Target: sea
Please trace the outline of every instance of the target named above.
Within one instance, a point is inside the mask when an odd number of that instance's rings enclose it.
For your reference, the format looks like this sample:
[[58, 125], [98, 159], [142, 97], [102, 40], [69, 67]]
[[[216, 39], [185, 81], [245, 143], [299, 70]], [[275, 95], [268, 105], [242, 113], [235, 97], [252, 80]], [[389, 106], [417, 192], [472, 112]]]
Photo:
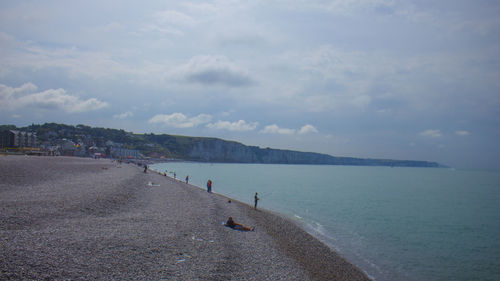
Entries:
[[260, 196], [259, 207], [277, 212], [294, 220], [307, 231], [361, 269], [374, 280], [482, 280], [500, 280], [500, 171], [463, 170], [444, 168], [376, 167], [317, 165], [231, 164], [170, 162], [154, 164], [151, 168], [183, 180], [189, 175], [190, 183], [205, 189], [207, 180], [212, 179], [213, 191], [252, 205], [255, 192]]

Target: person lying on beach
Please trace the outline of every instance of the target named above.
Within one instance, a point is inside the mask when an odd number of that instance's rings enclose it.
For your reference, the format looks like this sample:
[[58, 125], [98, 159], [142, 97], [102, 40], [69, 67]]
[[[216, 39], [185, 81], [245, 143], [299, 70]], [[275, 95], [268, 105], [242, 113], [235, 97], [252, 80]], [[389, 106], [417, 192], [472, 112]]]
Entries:
[[238, 230], [247, 231], [254, 231], [255, 227], [250, 228], [250, 227], [245, 226], [238, 223], [234, 222], [233, 218], [230, 216], [225, 224], [225, 226]]

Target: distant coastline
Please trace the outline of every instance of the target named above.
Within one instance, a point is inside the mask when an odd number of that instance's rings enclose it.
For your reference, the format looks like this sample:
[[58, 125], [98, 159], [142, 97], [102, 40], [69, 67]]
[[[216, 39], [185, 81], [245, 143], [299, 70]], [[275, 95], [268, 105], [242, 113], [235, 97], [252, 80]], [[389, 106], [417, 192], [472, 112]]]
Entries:
[[[262, 148], [255, 146], [248, 146], [239, 142], [207, 137], [196, 137], [161, 134], [137, 134], [121, 130], [105, 128], [96, 128], [83, 125], [74, 126], [70, 125], [53, 123], [46, 123], [42, 125], [32, 125], [19, 128], [13, 125], [0, 125], [0, 132], [12, 130], [36, 134], [40, 147], [53, 150], [58, 145], [70, 148], [61, 155], [72, 156], [92, 156], [91, 151], [105, 157], [128, 158], [132, 155], [134, 159], [178, 159], [186, 161], [222, 163], [291, 164], [338, 165], [363, 166], [414, 167], [447, 167], [436, 162], [411, 160], [378, 159], [347, 157], [340, 157], [319, 153], [267, 148]], [[69, 146], [66, 142], [71, 142]]]

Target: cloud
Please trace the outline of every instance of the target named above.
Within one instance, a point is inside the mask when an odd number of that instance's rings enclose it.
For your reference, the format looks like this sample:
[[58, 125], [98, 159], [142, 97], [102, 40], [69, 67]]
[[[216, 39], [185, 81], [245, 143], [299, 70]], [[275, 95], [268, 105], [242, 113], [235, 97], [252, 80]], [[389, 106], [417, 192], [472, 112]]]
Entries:
[[318, 130], [312, 125], [308, 124], [301, 127], [300, 129], [296, 130], [297, 129], [283, 128], [279, 127], [276, 123], [271, 125], [265, 126], [260, 132], [260, 133], [267, 134], [280, 134], [284, 135], [303, 134], [314, 133], [318, 133]]
[[[488, 75], [477, 76], [482, 72], [479, 68], [486, 63], [489, 52], [482, 54], [466, 54], [462, 58], [452, 53], [444, 53], [440, 55], [425, 53], [402, 56], [397, 54], [389, 54], [376, 50], [364, 49], [350, 50], [329, 44], [314, 46], [300, 50], [290, 50], [277, 57], [278, 63], [286, 72], [287, 77], [291, 77], [284, 86], [280, 86], [280, 91], [273, 90], [272, 97], [277, 97], [283, 103], [305, 108], [309, 111], [318, 112], [325, 112], [333, 110], [362, 110], [380, 105], [389, 110], [399, 111], [405, 106], [410, 110], [447, 110], [442, 100], [454, 98], [445, 82], [437, 77], [446, 77], [446, 81], [462, 81], [469, 75], [473, 81], [487, 80]], [[468, 90], [460, 90], [452, 94], [459, 95], [464, 99], [456, 99], [452, 101], [459, 106], [469, 107], [473, 106], [480, 107], [484, 106], [477, 97], [472, 98]], [[492, 99], [492, 91], [481, 91], [482, 99]], [[466, 67], [468, 61], [477, 61], [477, 68], [473, 70]], [[271, 77], [276, 81], [281, 81], [286, 77]], [[483, 85], [496, 83], [496, 81], [484, 81]], [[478, 84], [472, 87], [478, 88], [483, 87]], [[266, 84], [270, 84], [274, 81], [269, 79]], [[496, 69], [491, 69], [492, 73], [496, 73]], [[290, 96], [285, 97], [285, 93]]]
[[198, 115], [189, 119], [191, 120], [189, 121], [193, 122], [196, 126], [202, 124], [210, 122], [212, 120], [212, 116], [207, 114], [200, 114]]
[[172, 10], [163, 10], [165, 11], [155, 12], [154, 17], [158, 22], [166, 24], [171, 24], [179, 26], [191, 26], [195, 24], [196, 24], [196, 20], [190, 16], [178, 11]]
[[168, 127], [181, 128], [188, 128], [197, 127], [198, 125], [210, 122], [213, 116], [206, 114], [200, 114], [196, 116], [192, 117], [188, 117], [181, 113], [174, 113], [169, 115], [163, 114], [158, 114], [153, 117], [147, 122], [153, 124], [158, 123]]
[[153, 32], [160, 33], [166, 35], [183, 35], [183, 32], [176, 28], [175, 28], [168, 26], [162, 26], [155, 24], [147, 24], [145, 25], [138, 30], [143, 33]]
[[[166, 65], [152, 61], [144, 61], [140, 64], [124, 58], [130, 56], [129, 52], [134, 52], [131, 50], [110, 51], [105, 48], [98, 48], [99, 50], [92, 50], [75, 46], [67, 47], [57, 45], [45, 44], [40, 44], [36, 42], [26, 41], [14, 41], [9, 43], [12, 47], [0, 53], [0, 74], [5, 73], [16, 73], [28, 71], [46, 71], [49, 73], [55, 72], [63, 75], [57, 79], [69, 78], [76, 79], [88, 78], [99, 79], [133, 77], [134, 81], [149, 81], [153, 79], [160, 79], [164, 76]], [[0, 35], [0, 43], [3, 38]], [[0, 51], [3, 51], [1, 45]]]
[[434, 129], [430, 129], [419, 133], [420, 136], [426, 137], [437, 138], [442, 137], [442, 132], [441, 134], [440, 130]]
[[28, 83], [24, 83], [21, 87], [15, 88], [0, 84], [0, 107], [7, 110], [27, 107], [43, 109], [58, 109], [70, 113], [86, 112], [100, 109], [109, 106], [106, 102], [101, 101], [96, 98], [92, 98], [85, 100], [80, 99], [78, 96], [67, 94], [64, 89], [51, 89], [36, 93], [30, 93], [37, 90], [36, 84]]
[[309, 124], [302, 126], [301, 129], [297, 132], [300, 134], [314, 133], [318, 133], [318, 130], [313, 126]]
[[153, 22], [149, 22], [143, 25], [139, 30], [140, 33], [144, 33], [153, 32], [160, 33], [166, 35], [184, 35], [183, 27], [189, 27], [194, 26], [197, 22], [194, 18], [181, 12], [173, 10], [163, 10], [165, 11], [160, 11], [153, 14]]
[[461, 136], [466, 136], [470, 135], [470, 132], [469, 132], [465, 130], [457, 130], [455, 133], [456, 135]]
[[435, 23], [438, 19], [443, 21], [443, 18], [446, 13], [442, 11], [438, 14], [430, 12], [429, 5], [419, 5], [417, 0], [415, 3], [411, 3], [412, 1], [375, 0], [330, 0], [328, 1], [292, 1], [288, 4], [289, 8], [297, 10], [314, 10], [328, 13], [334, 16], [352, 17], [353, 18], [359, 15], [369, 16], [371, 14], [379, 17], [382, 16], [396, 16], [409, 21], [421, 23]]
[[272, 124], [272, 125], [265, 126], [265, 128], [264, 129], [260, 131], [260, 133], [269, 134], [279, 134], [290, 135], [295, 134], [296, 130], [295, 129], [281, 128], [277, 125], [276, 124]]
[[125, 112], [120, 114], [117, 114], [113, 115], [113, 118], [118, 119], [123, 119], [133, 116], [133, 113], [130, 111]]
[[37, 86], [30, 82], [26, 83], [24, 83], [24, 84], [17, 88], [13, 88], [6, 85], [0, 84], [0, 98], [4, 99], [9, 98], [13, 98], [13, 95], [26, 93], [29, 92], [33, 92], [37, 90], [38, 88]]
[[247, 123], [247, 122], [243, 120], [235, 121], [237, 122], [221, 121], [220, 120], [215, 123], [211, 123], [206, 125], [206, 127], [213, 129], [217, 129], [233, 131], [250, 131], [255, 130], [258, 125], [258, 122], [251, 122]]
[[388, 77], [392, 77], [395, 63], [386, 56], [370, 51], [356, 51], [340, 49], [328, 44], [298, 51], [292, 50], [284, 53], [278, 57], [280, 65], [288, 71], [287, 76], [291, 78], [279, 93], [288, 93], [289, 97], [283, 102], [292, 104], [313, 112], [325, 112], [333, 110], [362, 110], [370, 106], [376, 101], [373, 89], [374, 85], [385, 84], [385, 76], [380, 73], [386, 73]]
[[254, 82], [250, 77], [250, 75], [223, 56], [195, 56], [189, 60], [189, 62], [183, 65], [176, 70], [175, 73], [180, 73], [182, 79], [186, 81], [207, 85], [220, 85], [230, 87], [245, 87], [254, 84]]

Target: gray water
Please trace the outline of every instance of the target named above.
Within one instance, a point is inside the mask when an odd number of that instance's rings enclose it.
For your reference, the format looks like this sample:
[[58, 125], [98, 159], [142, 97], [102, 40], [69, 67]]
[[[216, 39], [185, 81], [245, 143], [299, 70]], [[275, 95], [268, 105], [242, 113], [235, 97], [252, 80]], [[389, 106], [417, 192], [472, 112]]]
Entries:
[[212, 179], [214, 191], [253, 205], [253, 194], [258, 191], [260, 196], [259, 207], [279, 212], [296, 220], [308, 231], [362, 269], [375, 280], [500, 280], [500, 172], [454, 170], [450, 169], [297, 165], [219, 164], [181, 163], [175, 162], [152, 165], [153, 170], [175, 172], [178, 178], [184, 179], [186, 175], [190, 175], [190, 183], [205, 188], [207, 179]]

